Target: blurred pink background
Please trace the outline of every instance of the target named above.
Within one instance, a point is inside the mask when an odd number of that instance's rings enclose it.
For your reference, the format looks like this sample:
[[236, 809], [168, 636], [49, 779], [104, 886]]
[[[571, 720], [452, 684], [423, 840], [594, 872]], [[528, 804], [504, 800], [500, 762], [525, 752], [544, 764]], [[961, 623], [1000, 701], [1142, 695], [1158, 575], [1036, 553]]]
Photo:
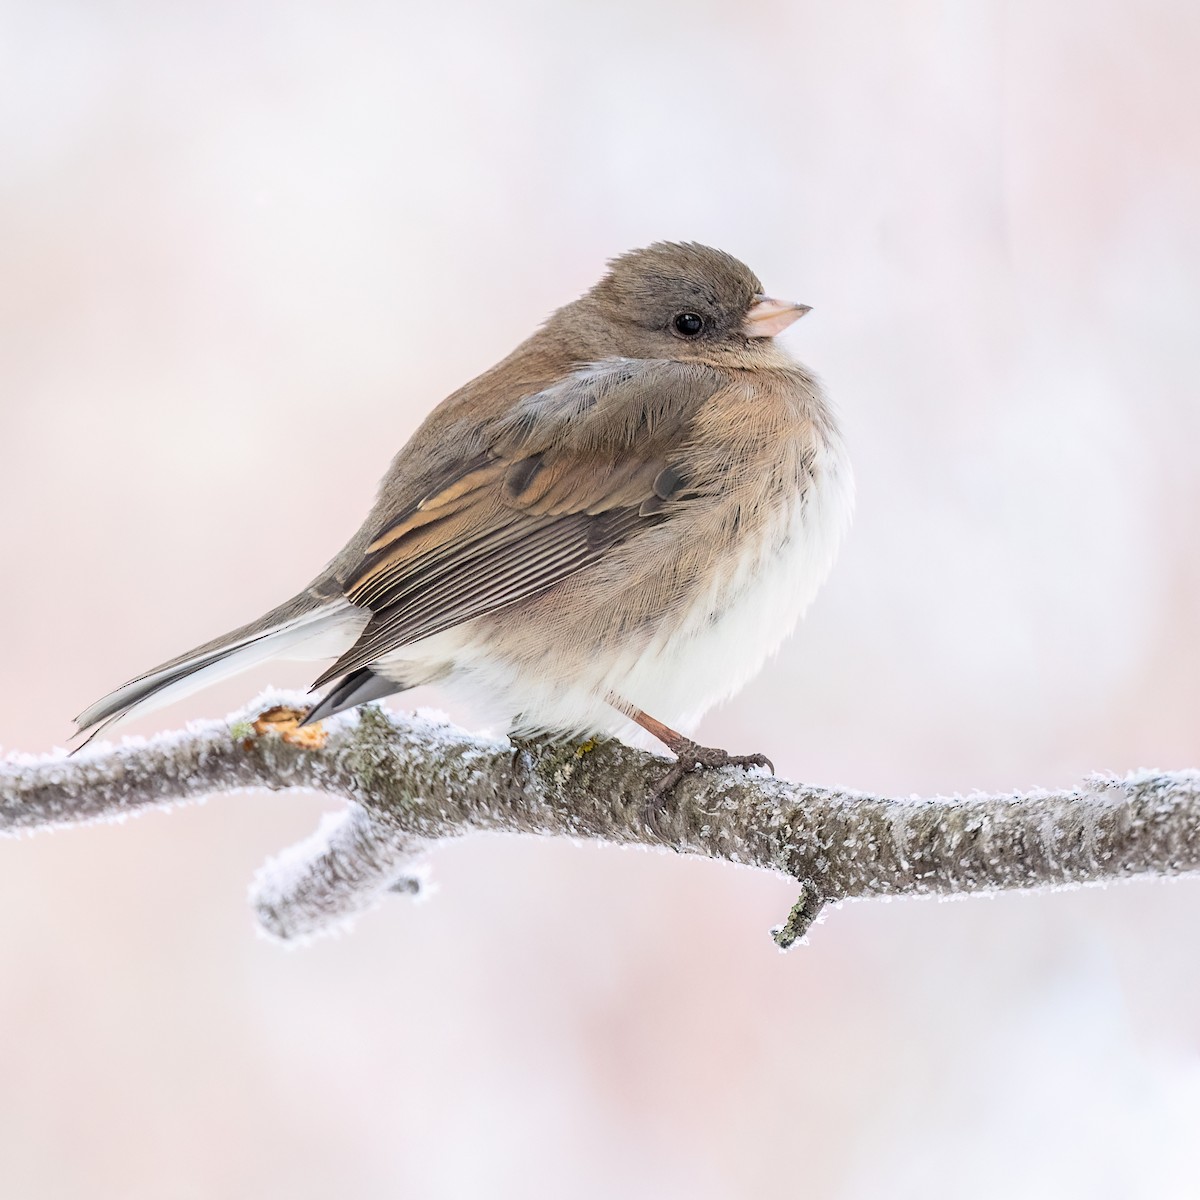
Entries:
[[[1090, 770], [1200, 766], [1200, 220], [1200, 7], [1192, 3], [630, 3], [85, 3], [11, 1], [0, 10], [0, 533], [3, 747], [36, 752], [63, 744], [75, 712], [132, 674], [257, 614], [303, 585], [355, 528], [391, 455], [430, 407], [598, 277], [607, 256], [658, 238], [699, 239], [744, 257], [773, 291], [815, 306], [787, 343], [824, 377], [841, 411], [859, 477], [858, 519], [833, 577], [797, 635], [755, 683], [700, 731], [716, 744], [771, 753], [783, 775], [893, 794], [1068, 785]], [[787, 957], [766, 936], [795, 898], [787, 881], [728, 867], [628, 851], [480, 837], [437, 850], [431, 901], [387, 904], [345, 935], [291, 953], [256, 936], [244, 892], [260, 860], [311, 831], [328, 798], [245, 795], [128, 823], [0, 844], [0, 1195], [125, 1200], [264, 1197], [1193, 1197], [1200, 1098], [1200, 883], [1142, 883], [1063, 894], [842, 906]], [[147, 732], [238, 708], [264, 683], [307, 684], [301, 665], [213, 690], [139, 724]]]

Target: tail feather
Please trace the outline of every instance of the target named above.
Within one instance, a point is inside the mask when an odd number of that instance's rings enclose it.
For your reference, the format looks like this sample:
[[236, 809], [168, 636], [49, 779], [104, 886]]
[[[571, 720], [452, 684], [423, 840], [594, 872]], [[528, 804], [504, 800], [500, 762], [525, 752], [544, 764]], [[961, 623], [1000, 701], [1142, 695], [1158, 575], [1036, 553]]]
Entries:
[[406, 690], [409, 685], [392, 681], [368, 668], [360, 668], [336, 682], [331, 690], [307, 715], [300, 723], [301, 726], [316, 722], [358, 705]]
[[295, 601], [279, 608], [257, 623], [232, 632], [123, 685], [86, 709], [76, 720], [79, 733], [91, 732], [88, 739], [137, 715], [146, 713], [271, 659], [314, 659], [337, 658], [355, 641], [370, 615], [342, 599], [305, 608]]

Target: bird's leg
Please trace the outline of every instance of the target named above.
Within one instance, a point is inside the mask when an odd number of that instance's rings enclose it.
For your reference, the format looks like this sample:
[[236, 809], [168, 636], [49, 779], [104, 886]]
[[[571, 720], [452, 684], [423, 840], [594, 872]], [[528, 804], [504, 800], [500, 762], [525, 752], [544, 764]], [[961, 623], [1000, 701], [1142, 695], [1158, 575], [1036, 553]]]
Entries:
[[676, 755], [677, 761], [663, 776], [652, 791], [652, 801], [661, 803], [685, 775], [703, 770], [729, 766], [740, 766], [744, 768], [766, 766], [773, 774], [774, 768], [770, 760], [762, 754], [732, 755], [722, 749], [703, 746], [667, 726], [618, 696], [610, 694], [607, 702], [650, 733]]

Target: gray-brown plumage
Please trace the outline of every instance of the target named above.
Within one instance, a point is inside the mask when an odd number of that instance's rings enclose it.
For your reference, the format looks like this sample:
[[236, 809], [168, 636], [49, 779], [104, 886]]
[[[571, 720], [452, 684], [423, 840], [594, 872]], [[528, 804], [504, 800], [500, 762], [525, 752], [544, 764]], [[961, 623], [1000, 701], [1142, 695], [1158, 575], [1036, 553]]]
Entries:
[[743, 683], [793, 626], [831, 564], [850, 511], [852, 485], [832, 416], [813, 377], [775, 344], [772, 336], [808, 309], [765, 299], [758, 279], [741, 262], [708, 247], [661, 243], [620, 257], [593, 290], [558, 311], [511, 355], [438, 405], [394, 460], [367, 520], [345, 548], [303, 593], [258, 621], [183, 655], [99, 701], [78, 718], [81, 730], [101, 726], [273, 656], [333, 659], [316, 681], [334, 686], [312, 717], [431, 680], [490, 704], [520, 732], [621, 733], [632, 719], [679, 752], [682, 770], [727, 760], [675, 733]]

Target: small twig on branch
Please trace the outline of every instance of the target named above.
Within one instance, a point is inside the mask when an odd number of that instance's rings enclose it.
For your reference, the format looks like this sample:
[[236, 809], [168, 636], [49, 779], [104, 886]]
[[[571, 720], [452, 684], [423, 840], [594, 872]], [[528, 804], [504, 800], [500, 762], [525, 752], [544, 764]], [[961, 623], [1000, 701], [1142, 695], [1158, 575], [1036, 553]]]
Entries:
[[653, 846], [775, 871], [798, 882], [801, 896], [774, 938], [784, 948], [803, 937], [826, 903], [855, 898], [1059, 887], [1146, 875], [1165, 876], [1200, 871], [1200, 771], [1142, 772], [1123, 777], [1093, 775], [1074, 790], [907, 800], [816, 788], [732, 769], [686, 778], [660, 811], [645, 803], [663, 760], [621, 744], [512, 746], [421, 717], [400, 717], [369, 707], [327, 723], [322, 734], [293, 734], [286, 710], [191, 725], [186, 731], [87, 749], [76, 757], [12, 758], [0, 763], [0, 833], [15, 833], [127, 815], [241, 788], [308, 789], [344, 797], [350, 808], [260, 872], [253, 900], [262, 926], [281, 939], [313, 934], [361, 910], [391, 891], [417, 892], [416, 858], [435, 841], [486, 830]]

